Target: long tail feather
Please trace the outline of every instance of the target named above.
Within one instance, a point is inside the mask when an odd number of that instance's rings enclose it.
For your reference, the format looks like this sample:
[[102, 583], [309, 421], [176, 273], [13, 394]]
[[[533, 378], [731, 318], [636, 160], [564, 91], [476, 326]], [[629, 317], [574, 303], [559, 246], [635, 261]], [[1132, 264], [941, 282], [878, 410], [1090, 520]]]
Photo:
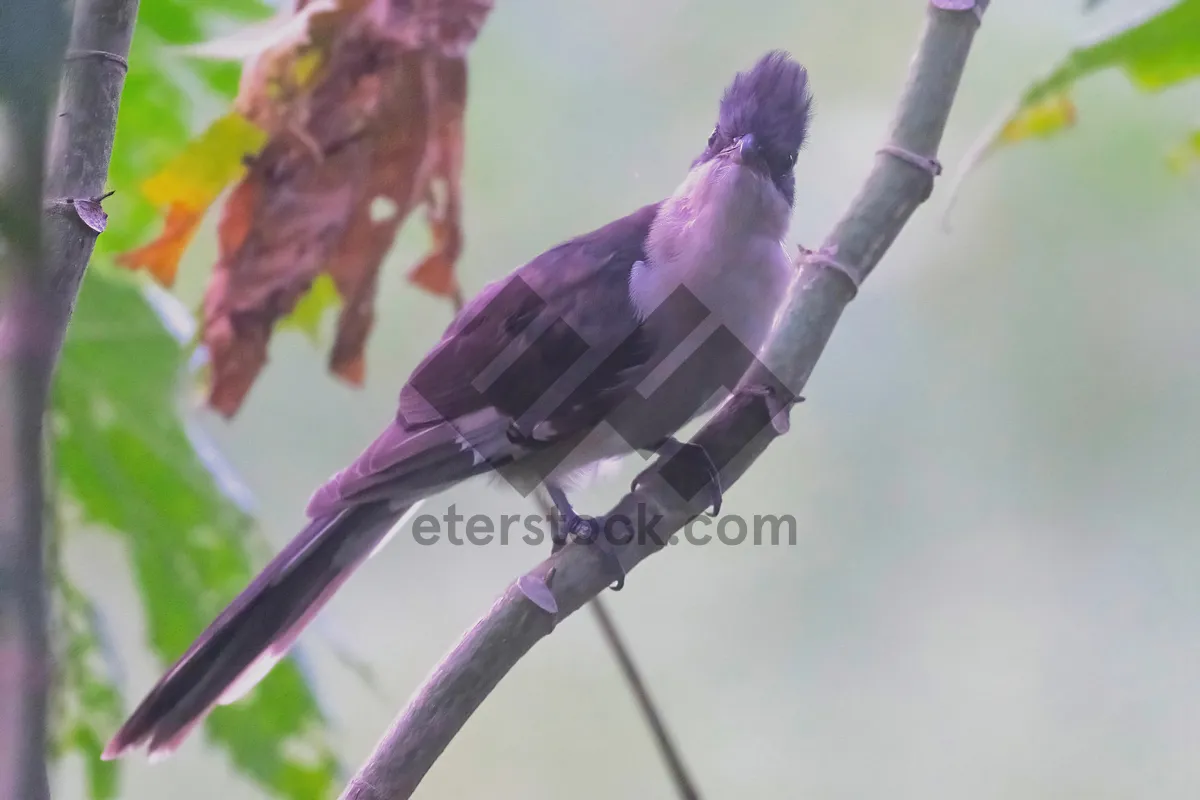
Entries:
[[283, 657], [310, 620], [413, 508], [391, 508], [387, 502], [376, 502], [312, 521], [262, 572], [205, 631], [148, 694], [104, 749], [103, 758], [113, 759], [144, 744], [153, 760], [171, 754], [214, 705], [232, 702], [244, 695]]
[[[445, 424], [413, 431], [394, 423], [353, 463], [316, 492], [308, 508], [312, 520], [227, 607], [149, 693], [107, 745], [102, 758], [113, 759], [144, 744], [152, 759], [170, 755], [214, 705], [234, 702], [251, 689], [283, 657], [312, 618], [363, 562], [375, 552], [425, 497], [491, 468], [465, 441], [455, 426]], [[503, 430], [502, 421], [495, 414], [485, 415], [484, 430]]]

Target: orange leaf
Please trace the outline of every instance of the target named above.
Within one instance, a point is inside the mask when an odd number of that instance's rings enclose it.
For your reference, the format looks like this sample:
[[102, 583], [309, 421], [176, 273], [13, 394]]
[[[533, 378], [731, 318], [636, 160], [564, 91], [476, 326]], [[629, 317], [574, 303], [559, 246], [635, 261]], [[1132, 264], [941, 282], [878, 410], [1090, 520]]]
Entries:
[[460, 291], [454, 272], [454, 263], [440, 253], [431, 253], [410, 270], [408, 278], [413, 284], [435, 295], [454, 301]]
[[218, 238], [221, 251], [235, 251], [242, 246], [253, 229], [254, 221], [253, 216], [260, 189], [258, 184], [244, 180], [236, 186], [227, 199], [218, 226]]
[[194, 210], [181, 205], [171, 205], [168, 211], [162, 233], [154, 240], [143, 246], [116, 256], [115, 260], [117, 264], [132, 270], [145, 269], [163, 286], [172, 286], [177, 274], [179, 262], [202, 218], [203, 210]]
[[228, 184], [245, 172], [243, 160], [261, 147], [266, 135], [261, 130], [238, 114], [232, 113], [219, 118], [141, 186], [142, 193], [156, 206], [167, 210], [163, 233], [149, 244], [118, 256], [115, 262], [130, 269], [147, 269], [160, 284], [171, 287], [176, 277], [179, 262], [203, 215]]

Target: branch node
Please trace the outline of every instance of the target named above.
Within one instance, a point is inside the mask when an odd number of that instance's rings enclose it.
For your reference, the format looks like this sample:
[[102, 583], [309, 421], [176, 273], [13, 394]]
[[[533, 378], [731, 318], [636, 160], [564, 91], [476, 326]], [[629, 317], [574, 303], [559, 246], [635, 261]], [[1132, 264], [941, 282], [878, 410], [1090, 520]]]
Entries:
[[121, 67], [123, 71], [127, 72], [129, 68], [128, 60], [124, 57], [118, 54], [103, 50], [86, 49], [70, 50], [66, 55], [64, 61], [70, 61], [81, 60], [89, 58], [96, 58], [114, 63]]
[[932, 193], [935, 180], [943, 171], [942, 164], [936, 158], [920, 155], [895, 144], [889, 143], [879, 148], [876, 154], [888, 155], [922, 171], [928, 176], [928, 183], [920, 201], [926, 201]]
[[549, 586], [549, 581], [553, 573], [553, 567], [545, 578], [527, 574], [520, 577], [517, 581], [516, 585], [521, 594], [543, 611], [552, 616], [556, 616], [558, 612], [558, 605]]
[[894, 144], [884, 144], [877, 152], [895, 157], [928, 173], [932, 179], [941, 175], [943, 171], [943, 166], [936, 158], [925, 156], [912, 152]]
[[948, 11], [971, 11], [974, 15], [978, 24], [982, 24], [983, 14], [987, 7], [989, 0], [931, 0], [931, 5], [936, 8]]
[[783, 435], [790, 431], [790, 411], [792, 407], [806, 401], [803, 396], [788, 393], [784, 396], [773, 386], [766, 384], [747, 384], [738, 388], [737, 395], [752, 401], [760, 398], [764, 406], [772, 427], [776, 435]]
[[812, 266], [830, 268], [844, 276], [849, 282], [851, 286], [850, 300], [857, 295], [862, 279], [858, 270], [839, 261], [835, 257], [838, 251], [837, 244], [824, 246], [817, 250], [811, 250], [800, 246], [801, 257], [804, 263]]
[[80, 202], [90, 202], [99, 204], [115, 194], [117, 190], [111, 190], [103, 194], [88, 198], [67, 197], [47, 198], [43, 199], [43, 211], [49, 211], [71, 207]]

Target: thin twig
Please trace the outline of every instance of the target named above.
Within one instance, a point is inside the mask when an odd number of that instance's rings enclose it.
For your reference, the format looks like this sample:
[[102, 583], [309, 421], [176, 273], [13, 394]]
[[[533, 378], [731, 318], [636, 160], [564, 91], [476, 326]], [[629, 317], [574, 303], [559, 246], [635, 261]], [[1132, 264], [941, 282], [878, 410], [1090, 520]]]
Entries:
[[598, 596], [591, 601], [590, 605], [606, 642], [616, 658], [624, 677], [636, 699], [656, 742], [661, 755], [666, 764], [679, 796], [684, 800], [699, 800], [700, 796], [685, 766], [670, 734], [637, 667], [602, 598]]
[[[699, 800], [700, 796], [651, 694], [648, 687], [634, 661], [631, 652], [601, 597], [597, 596], [590, 604], [606, 644], [616, 660], [624, 678], [634, 696], [650, 730], [681, 800]], [[550, 519], [554, 512], [551, 502], [543, 491], [538, 491], [534, 496], [544, 519]]]
[[[857, 197], [813, 258], [800, 257], [796, 285], [767, 351], [767, 366], [795, 396], [803, 388], [856, 285], [868, 276], [917, 207], [929, 196], [935, 169], [931, 169], [986, 0], [931, 0], [923, 33], [886, 145]], [[442, 661], [404, 709], [341, 796], [349, 800], [399, 800], [410, 797], [446, 746], [509, 670], [558, 623], [607, 588], [613, 576], [610, 565], [585, 544], [572, 543], [515, 581]], [[702, 446], [721, 469], [721, 486], [730, 487], [777, 436], [786, 431], [786, 416], [777, 396], [755, 387], [773, 377], [756, 370], [692, 441]], [[614, 549], [625, 572], [664, 547], [664, 539], [702, 511], [703, 493], [688, 503], [663, 480], [649, 480], [624, 497], [600, 523], [613, 540], [622, 534], [631, 538]], [[660, 519], [652, 538], [630, 521], [648, 517]]]

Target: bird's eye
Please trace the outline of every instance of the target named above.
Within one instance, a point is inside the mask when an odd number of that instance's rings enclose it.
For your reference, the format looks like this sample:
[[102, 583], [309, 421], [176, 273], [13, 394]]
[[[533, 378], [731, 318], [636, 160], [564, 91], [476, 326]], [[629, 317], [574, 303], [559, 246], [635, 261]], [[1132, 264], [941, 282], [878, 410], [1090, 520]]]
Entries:
[[797, 154], [792, 153], [788, 155], [785, 159], [785, 164], [788, 169], [791, 169], [795, 164], [797, 160]]
[[716, 142], [718, 138], [718, 128], [715, 127], [708, 140], [708, 146], [709, 148], [713, 147]]

